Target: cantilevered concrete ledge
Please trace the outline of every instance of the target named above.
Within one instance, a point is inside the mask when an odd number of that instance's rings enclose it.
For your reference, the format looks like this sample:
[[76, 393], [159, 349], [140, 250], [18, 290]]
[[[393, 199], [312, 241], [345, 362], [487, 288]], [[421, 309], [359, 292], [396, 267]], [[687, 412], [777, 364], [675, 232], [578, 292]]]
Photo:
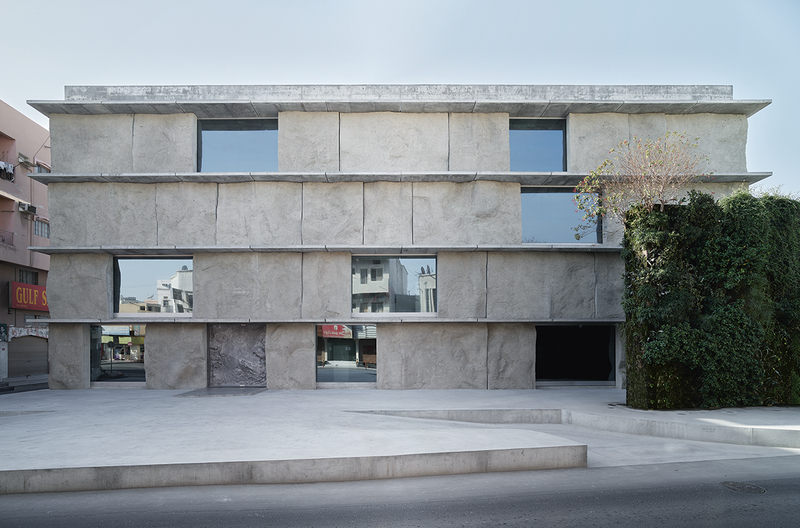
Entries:
[[436, 254], [444, 252], [534, 252], [607, 253], [619, 253], [622, 247], [611, 244], [581, 243], [567, 244], [531, 243], [514, 245], [463, 245], [441, 246], [383, 246], [337, 245], [243, 246], [174, 246], [170, 245], [158, 246], [28, 246], [29, 250], [51, 255], [58, 254], [110, 254], [120, 256], [153, 256], [192, 255], [202, 253], [243, 253], [258, 252], [263, 253], [286, 252], [304, 253], [325, 252], [347, 252], [359, 255], [379, 254], [416, 255]]
[[564, 117], [571, 113], [594, 113], [607, 112], [631, 114], [648, 113], [683, 114], [702, 113], [743, 114], [749, 117], [770, 104], [770, 100], [733, 100], [733, 86], [706, 85], [668, 86], [642, 85], [594, 86], [588, 85], [277, 85], [223, 86], [208, 85], [200, 86], [66, 86], [64, 101], [29, 101], [30, 105], [46, 115], [55, 114], [97, 115], [110, 114], [162, 114], [193, 113], [200, 119], [229, 118], [275, 118], [280, 112], [293, 111], [320, 112], [402, 112], [507, 113], [512, 117]]
[[[142, 184], [187, 182], [192, 183], [237, 183], [260, 182], [323, 183], [361, 182], [437, 182], [466, 183], [476, 181], [489, 181], [519, 183], [524, 186], [573, 188], [589, 173], [549, 172], [485, 172], [332, 172], [306, 173], [284, 172], [236, 172], [214, 173], [102, 173], [86, 174], [46, 173], [30, 174], [31, 178], [44, 184], [55, 183], [138, 183]], [[771, 176], [772, 172], [745, 172], [741, 173], [720, 173], [699, 179], [698, 184], [742, 183], [752, 184]]]

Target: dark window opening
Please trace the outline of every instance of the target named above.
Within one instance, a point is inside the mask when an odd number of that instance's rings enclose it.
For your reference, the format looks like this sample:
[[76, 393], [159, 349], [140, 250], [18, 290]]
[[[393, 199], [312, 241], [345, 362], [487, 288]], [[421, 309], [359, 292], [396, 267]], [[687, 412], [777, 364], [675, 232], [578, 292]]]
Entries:
[[611, 382], [615, 381], [615, 329], [613, 325], [543, 326], [537, 325], [536, 352], [536, 381], [580, 381]]

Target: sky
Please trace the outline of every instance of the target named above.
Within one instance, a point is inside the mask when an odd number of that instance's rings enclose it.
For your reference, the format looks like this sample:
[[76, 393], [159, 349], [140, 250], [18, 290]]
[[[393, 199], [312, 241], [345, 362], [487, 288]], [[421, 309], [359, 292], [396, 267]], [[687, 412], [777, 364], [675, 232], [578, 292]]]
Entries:
[[422, 0], [263, 1], [145, 0], [123, 3], [92, 0], [4, 0], [2, 14], [10, 29], [4, 40], [6, 82], [0, 83], [0, 98], [46, 127], [48, 120], [26, 105], [26, 100], [62, 100], [65, 85], [245, 84], [713, 84], [734, 85], [734, 99], [772, 99], [772, 104], [749, 119], [748, 170], [774, 172], [765, 185], [800, 194], [800, 178], [794, 163], [800, 113], [800, 3], [796, 0], [672, 0], [668, 2], [585, 0]]

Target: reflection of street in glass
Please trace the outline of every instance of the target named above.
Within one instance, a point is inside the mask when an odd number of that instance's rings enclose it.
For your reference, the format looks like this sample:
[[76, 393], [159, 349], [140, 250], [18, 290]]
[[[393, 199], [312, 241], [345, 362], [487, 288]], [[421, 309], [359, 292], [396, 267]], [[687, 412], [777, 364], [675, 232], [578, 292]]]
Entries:
[[324, 366], [320, 365], [317, 370], [317, 382], [377, 382], [377, 370], [374, 368], [366, 368], [353, 361], [326, 361]]
[[139, 361], [119, 360], [101, 360], [100, 364], [103, 373], [99, 376], [98, 381], [145, 381], [145, 376], [144, 363]]

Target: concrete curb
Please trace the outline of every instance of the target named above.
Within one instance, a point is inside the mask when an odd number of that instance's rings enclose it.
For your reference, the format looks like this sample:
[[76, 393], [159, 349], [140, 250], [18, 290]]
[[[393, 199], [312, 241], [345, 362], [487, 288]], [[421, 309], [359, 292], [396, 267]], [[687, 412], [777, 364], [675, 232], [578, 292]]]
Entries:
[[210, 485], [314, 483], [494, 472], [522, 471], [582, 467], [587, 467], [587, 445], [568, 445], [511, 449], [339, 458], [257, 461], [217, 462], [186, 464], [115, 466], [0, 471], [0, 494], [103, 490], [132, 488]]
[[754, 446], [771, 447], [800, 448], [800, 431], [795, 430], [740, 426], [728, 426], [692, 423], [610, 416], [576, 411], [562, 410], [562, 423], [606, 431], [654, 437]]

